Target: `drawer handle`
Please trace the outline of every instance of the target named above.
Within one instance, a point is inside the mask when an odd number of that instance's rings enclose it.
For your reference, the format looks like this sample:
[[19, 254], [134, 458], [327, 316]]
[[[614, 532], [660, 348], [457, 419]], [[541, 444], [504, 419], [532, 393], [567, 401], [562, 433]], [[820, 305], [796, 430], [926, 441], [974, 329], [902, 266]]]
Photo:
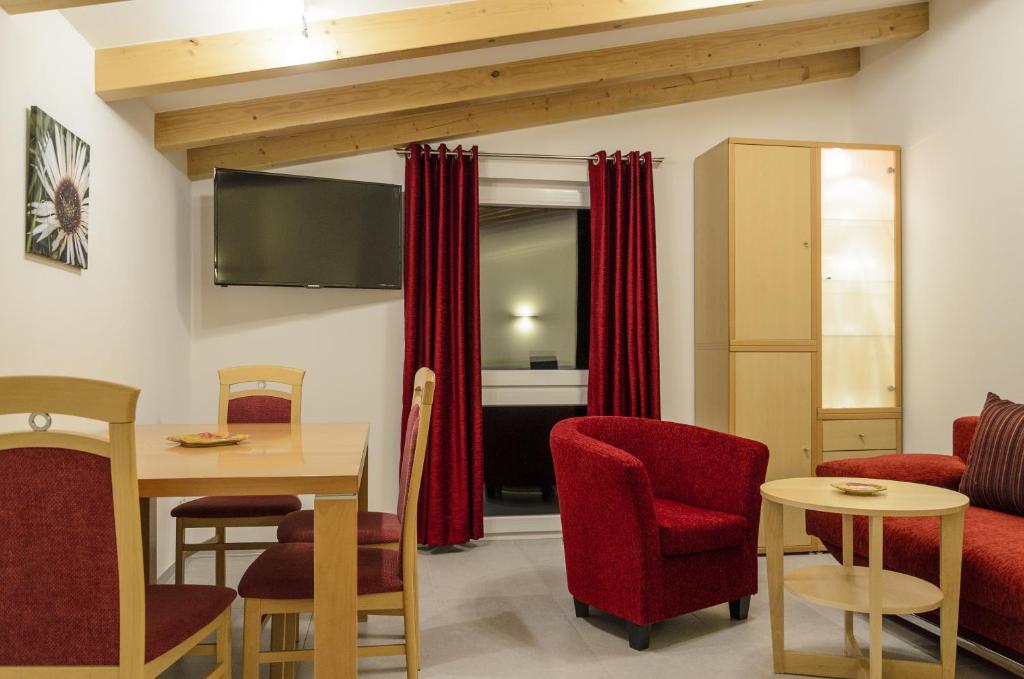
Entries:
[[887, 391], [892, 392], [894, 392], [896, 389], [895, 385], [888, 385], [887, 387]]
[[865, 438], [865, 434], [861, 433], [859, 433], [858, 436], [861, 440], [864, 440]]

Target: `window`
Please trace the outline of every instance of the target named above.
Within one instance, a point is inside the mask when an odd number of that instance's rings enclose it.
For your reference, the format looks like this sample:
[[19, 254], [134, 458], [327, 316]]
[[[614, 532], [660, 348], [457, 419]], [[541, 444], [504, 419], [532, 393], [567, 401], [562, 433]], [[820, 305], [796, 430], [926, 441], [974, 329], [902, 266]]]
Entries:
[[484, 369], [583, 369], [587, 368], [589, 333], [589, 210], [542, 207], [524, 207], [480, 206], [480, 272], [482, 365]]

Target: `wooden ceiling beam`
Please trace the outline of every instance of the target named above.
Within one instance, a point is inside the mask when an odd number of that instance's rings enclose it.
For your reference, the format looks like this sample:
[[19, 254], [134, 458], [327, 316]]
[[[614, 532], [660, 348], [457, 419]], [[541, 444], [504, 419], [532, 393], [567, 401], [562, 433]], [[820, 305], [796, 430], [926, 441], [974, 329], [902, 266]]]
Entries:
[[16, 14], [54, 10], [59, 10], [77, 7], [126, 1], [124, 0], [0, 0], [0, 7], [8, 14]]
[[681, 20], [788, 4], [795, 0], [473, 0], [382, 13], [311, 22], [305, 38], [298, 17], [293, 25], [116, 47], [95, 51], [95, 88], [98, 95], [108, 101], [359, 64], [376, 63], [549, 38]]
[[374, 121], [345, 124], [332, 128], [193, 149], [188, 151], [188, 174], [193, 179], [209, 178], [215, 167], [246, 169], [264, 169], [385, 149], [420, 141], [430, 141], [537, 126], [779, 88], [852, 76], [860, 70], [859, 48], [845, 50], [572, 91], [481, 103], [461, 104]]
[[479, 102], [693, 72], [877, 44], [885, 41], [914, 38], [928, 30], [928, 3], [908, 5], [622, 47], [597, 50], [328, 89], [158, 113], [155, 124], [155, 145], [162, 150], [209, 146], [259, 137], [291, 134], [460, 103]]

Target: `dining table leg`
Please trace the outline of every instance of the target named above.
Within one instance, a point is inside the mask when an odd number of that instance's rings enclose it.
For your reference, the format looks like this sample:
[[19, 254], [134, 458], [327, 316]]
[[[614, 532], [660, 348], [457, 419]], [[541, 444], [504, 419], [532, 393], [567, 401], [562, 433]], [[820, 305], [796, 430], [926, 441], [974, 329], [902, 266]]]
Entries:
[[358, 670], [357, 625], [358, 606], [357, 567], [357, 515], [359, 504], [359, 494], [346, 495], [317, 495], [314, 504], [314, 612], [316, 640], [314, 647], [314, 671], [316, 679], [356, 679]]
[[[362, 470], [360, 478], [360, 483], [358, 497], [358, 512], [368, 512], [368, 472], [369, 456], [364, 458]], [[358, 622], [361, 623], [368, 621], [368, 616], [364, 613], [360, 613], [357, 618]]]
[[157, 580], [156, 565], [157, 526], [156, 521], [156, 499], [142, 497], [140, 501], [140, 511], [143, 557], [143, 567], [144, 581], [148, 584], [155, 584]]
[[364, 512], [368, 511], [368, 490], [369, 486], [368, 481], [368, 469], [369, 459], [368, 455], [364, 461], [361, 474], [358, 496], [358, 509], [360, 512]]

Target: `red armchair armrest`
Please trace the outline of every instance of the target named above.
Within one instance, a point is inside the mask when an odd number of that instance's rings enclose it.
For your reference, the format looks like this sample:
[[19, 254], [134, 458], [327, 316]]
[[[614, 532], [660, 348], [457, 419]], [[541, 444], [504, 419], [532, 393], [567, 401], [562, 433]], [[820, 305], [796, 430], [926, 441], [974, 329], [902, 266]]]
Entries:
[[603, 606], [604, 610], [631, 620], [645, 619], [648, 615], [645, 603], [630, 595], [646, 586], [660, 588], [660, 543], [649, 476], [641, 460], [604, 442], [593, 439], [577, 431], [571, 419], [561, 422], [552, 429], [550, 441], [558, 485], [560, 510], [570, 589], [577, 598]]
[[860, 458], [832, 461], [817, 465], [816, 472], [817, 477], [857, 477], [920, 483], [955, 490], [957, 489], [966, 466], [964, 461], [956, 455], [926, 454], [894, 454], [867, 458]]

